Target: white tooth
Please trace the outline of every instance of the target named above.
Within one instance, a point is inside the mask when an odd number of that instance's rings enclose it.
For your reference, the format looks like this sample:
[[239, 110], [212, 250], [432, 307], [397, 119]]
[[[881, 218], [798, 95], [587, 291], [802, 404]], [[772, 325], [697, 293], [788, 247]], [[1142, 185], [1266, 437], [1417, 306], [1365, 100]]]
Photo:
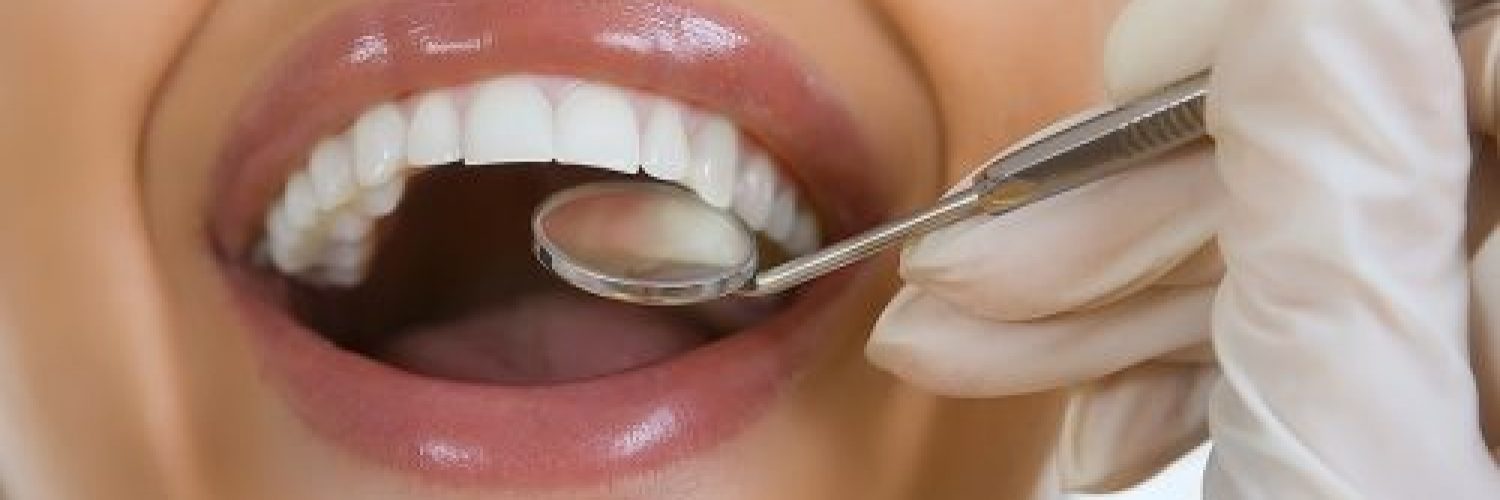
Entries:
[[721, 208], [728, 208], [733, 200], [739, 151], [738, 132], [735, 126], [724, 117], [713, 116], [706, 119], [692, 140], [692, 158], [687, 176], [687, 183], [708, 203]]
[[318, 212], [317, 200], [306, 171], [299, 171], [289, 179], [282, 201], [286, 217], [294, 228], [304, 229], [312, 227], [317, 220]]
[[370, 246], [363, 242], [338, 244], [331, 246], [323, 253], [322, 258], [323, 269], [320, 277], [329, 284], [348, 287], [359, 284], [363, 279], [370, 255]]
[[405, 177], [395, 176], [384, 184], [374, 187], [364, 193], [359, 199], [363, 213], [373, 218], [381, 217], [392, 213], [399, 204], [404, 193], [405, 183]]
[[302, 272], [311, 264], [308, 248], [309, 232], [292, 227], [285, 216], [286, 212], [277, 206], [267, 218], [267, 234], [265, 245], [274, 266], [284, 274], [294, 274]]
[[287, 218], [285, 209], [283, 203], [276, 203], [267, 213], [265, 220], [266, 235], [266, 239], [271, 240], [288, 240], [297, 236], [298, 232]]
[[625, 173], [635, 173], [640, 163], [640, 133], [635, 110], [626, 93], [619, 89], [597, 84], [582, 84], [566, 96], [558, 106], [556, 121], [556, 153], [559, 162], [590, 166], [597, 166]]
[[763, 232], [773, 240], [784, 245], [788, 241], [795, 226], [798, 212], [795, 189], [788, 186], [782, 186], [778, 191], [770, 213], [769, 219]]
[[816, 250], [821, 238], [820, 230], [816, 219], [811, 212], [804, 211], [798, 215], [786, 244], [786, 249], [794, 255], [803, 255]]
[[756, 230], [763, 230], [769, 218], [777, 187], [777, 171], [770, 159], [762, 153], [757, 152], [750, 155], [740, 167], [733, 203], [734, 211], [747, 225]]
[[451, 91], [441, 89], [423, 93], [412, 100], [412, 111], [406, 143], [406, 162], [411, 165], [426, 166], [445, 164], [460, 161], [463, 157], [461, 121], [456, 99]]
[[392, 177], [405, 160], [405, 145], [407, 138], [407, 129], [404, 118], [398, 107], [390, 103], [382, 103], [365, 112], [355, 123], [351, 131], [356, 178], [362, 186], [368, 187], [382, 184]]
[[370, 247], [366, 244], [360, 243], [343, 243], [331, 245], [325, 250], [322, 256], [322, 263], [329, 268], [362, 268], [367, 260]]
[[[288, 204], [285, 199], [269, 211], [266, 218], [266, 235], [263, 242], [264, 248], [273, 265], [284, 274], [298, 274], [308, 269], [316, 256], [316, 247], [321, 244], [321, 234], [317, 228], [320, 221], [319, 212], [288, 208], [296, 203]], [[294, 221], [291, 213], [313, 213], [309, 223], [300, 226]], [[297, 193], [304, 190], [297, 188]], [[299, 196], [293, 198], [303, 198]]]
[[555, 155], [552, 105], [540, 87], [525, 77], [512, 76], [495, 79], [480, 84], [474, 89], [465, 120], [464, 153], [467, 163], [478, 164], [513, 162], [542, 162], [554, 160]]
[[299, 273], [307, 269], [310, 263], [305, 252], [300, 248], [299, 241], [292, 239], [285, 240], [279, 239], [271, 239], [268, 244], [269, 254], [274, 265], [281, 273], [290, 275]]
[[314, 148], [310, 156], [307, 169], [310, 182], [319, 206], [324, 211], [330, 210], [348, 201], [355, 194], [356, 187], [352, 157], [347, 144], [340, 136], [321, 140]]
[[291, 226], [286, 217], [284, 207], [279, 203], [270, 210], [266, 218], [266, 236], [262, 243], [274, 266], [283, 273], [290, 274], [297, 272], [304, 268], [305, 264], [294, 249], [301, 244], [303, 237], [302, 232]]
[[641, 147], [643, 171], [654, 178], [671, 181], [680, 180], [685, 176], [691, 157], [682, 108], [674, 102], [666, 99], [657, 99], [648, 112]]
[[337, 242], [354, 242], [363, 240], [370, 232], [374, 225], [374, 219], [362, 212], [362, 207], [352, 207], [348, 209], [342, 210], [335, 214], [329, 226], [328, 231], [330, 237]]

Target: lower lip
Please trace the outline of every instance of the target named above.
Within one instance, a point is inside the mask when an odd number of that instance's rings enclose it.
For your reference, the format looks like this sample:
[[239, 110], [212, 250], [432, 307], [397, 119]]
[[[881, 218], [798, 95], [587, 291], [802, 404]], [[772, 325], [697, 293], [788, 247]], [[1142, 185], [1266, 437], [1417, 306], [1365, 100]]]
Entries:
[[240, 269], [231, 271], [239, 307], [267, 355], [262, 358], [273, 382], [286, 393], [291, 407], [316, 432], [345, 447], [389, 466], [450, 484], [515, 488], [544, 488], [586, 485], [644, 473], [702, 452], [733, 437], [764, 413], [829, 338], [834, 301], [856, 277], [844, 271], [808, 287], [786, 311], [751, 329], [653, 365], [605, 377], [560, 385], [512, 387], [450, 381], [413, 374], [337, 347], [292, 319], [273, 300], [260, 271]]

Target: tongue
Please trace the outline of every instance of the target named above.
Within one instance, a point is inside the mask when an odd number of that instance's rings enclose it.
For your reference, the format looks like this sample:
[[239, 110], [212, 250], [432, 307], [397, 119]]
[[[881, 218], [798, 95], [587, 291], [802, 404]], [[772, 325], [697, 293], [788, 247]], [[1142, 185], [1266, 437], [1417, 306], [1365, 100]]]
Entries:
[[515, 303], [449, 324], [409, 332], [388, 345], [382, 358], [399, 367], [430, 376], [469, 381], [508, 384], [541, 384], [583, 379], [620, 372], [655, 362], [705, 343], [708, 337], [694, 328], [676, 322], [658, 310], [579, 295], [545, 294], [520, 297]]

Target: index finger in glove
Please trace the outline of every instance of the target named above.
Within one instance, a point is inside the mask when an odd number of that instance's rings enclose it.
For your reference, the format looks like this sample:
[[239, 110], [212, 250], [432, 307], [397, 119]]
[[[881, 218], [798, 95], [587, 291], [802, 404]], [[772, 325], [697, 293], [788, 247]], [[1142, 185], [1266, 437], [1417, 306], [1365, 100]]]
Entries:
[[999, 322], [971, 316], [917, 287], [905, 287], [881, 317], [865, 353], [872, 362], [914, 384], [953, 397], [990, 397], [1048, 390], [1104, 376], [1167, 353], [1190, 347], [1204, 339], [1213, 287], [1166, 287], [1128, 298], [1085, 315], [1025, 322]]
[[1179, 151], [1159, 160], [1157, 164], [1095, 183], [1001, 217], [975, 218], [927, 235], [907, 248], [902, 257], [901, 272], [904, 280], [975, 315], [1002, 321], [1030, 320], [1104, 303], [1148, 285], [1191, 257], [1211, 241], [1219, 217], [1218, 202], [1221, 191], [1211, 167], [1212, 153], [1206, 146]]
[[1207, 477], [1210, 495], [1239, 498], [1495, 498], [1500, 480], [1479, 435], [1465, 329], [1467, 290], [1463, 258], [1464, 198], [1468, 158], [1462, 79], [1445, 10], [1438, 1], [1250, 0], [1238, 2], [1237, 22], [1222, 41], [1211, 89], [1209, 123], [1219, 145], [1219, 166], [1229, 197], [1220, 243], [1228, 270], [1214, 309], [1213, 338], [1226, 384], [1213, 400], [1209, 421], [1216, 446]]

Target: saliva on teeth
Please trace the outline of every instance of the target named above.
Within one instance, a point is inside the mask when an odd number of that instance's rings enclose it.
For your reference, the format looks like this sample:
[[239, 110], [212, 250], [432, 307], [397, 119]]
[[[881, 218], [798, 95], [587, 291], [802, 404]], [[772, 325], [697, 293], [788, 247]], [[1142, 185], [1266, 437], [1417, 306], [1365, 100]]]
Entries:
[[362, 282], [373, 253], [375, 226], [400, 205], [407, 178], [427, 168], [456, 164], [500, 168], [516, 163], [554, 162], [647, 176], [687, 187], [709, 204], [732, 211], [746, 224], [794, 256], [813, 251], [822, 237], [816, 219], [774, 160], [728, 119], [665, 97], [583, 80], [535, 75], [508, 75], [464, 86], [426, 90], [399, 102], [383, 102], [370, 106], [342, 133], [318, 141], [308, 153], [304, 167], [290, 175], [281, 193], [267, 211], [262, 249], [275, 270], [311, 284], [351, 288]]

